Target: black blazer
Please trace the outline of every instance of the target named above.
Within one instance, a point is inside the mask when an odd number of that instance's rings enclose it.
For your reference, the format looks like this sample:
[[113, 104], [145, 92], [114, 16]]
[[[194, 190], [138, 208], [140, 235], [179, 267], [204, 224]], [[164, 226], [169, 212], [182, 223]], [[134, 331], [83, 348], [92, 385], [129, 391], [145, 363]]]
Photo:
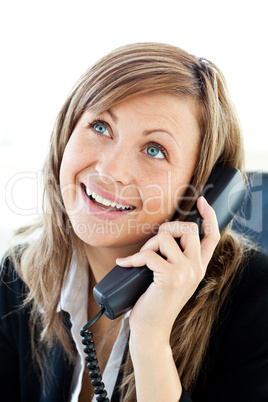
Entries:
[[[256, 252], [248, 262], [241, 276], [235, 280], [228, 298], [224, 304], [218, 322], [214, 327], [204, 362], [191, 398], [184, 389], [181, 402], [268, 402], [268, 256]], [[44, 394], [39, 371], [32, 363], [29, 327], [29, 308], [20, 308], [26, 291], [24, 284], [15, 272], [11, 262], [7, 260], [4, 265], [1, 277], [0, 294], [0, 401], [5, 402], [21, 401], [26, 402], [61, 402], [68, 401], [69, 391], [74, 367], [68, 363], [59, 344], [55, 345], [49, 354], [49, 358], [51, 370], [50, 375], [46, 377], [46, 393]], [[112, 397], [112, 402], [119, 401], [116, 393]], [[70, 325], [66, 315], [66, 325]]]

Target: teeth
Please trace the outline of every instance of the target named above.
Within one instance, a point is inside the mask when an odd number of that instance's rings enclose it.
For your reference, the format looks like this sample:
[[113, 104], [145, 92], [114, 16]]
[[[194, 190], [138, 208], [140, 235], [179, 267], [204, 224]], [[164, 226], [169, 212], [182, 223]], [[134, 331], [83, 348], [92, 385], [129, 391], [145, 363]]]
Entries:
[[100, 203], [103, 203], [104, 205], [104, 201], [98, 194], [95, 198], [96, 201]]
[[128, 206], [124, 206], [120, 204], [113, 202], [107, 199], [103, 198], [94, 192], [91, 192], [85, 185], [85, 191], [88, 197], [90, 197], [90, 196], [98, 202], [106, 206], [116, 207], [117, 209], [126, 210], [132, 209], [134, 207]]
[[88, 196], [90, 197], [92, 193], [91, 192], [87, 187], [85, 187], [85, 191]]
[[106, 206], [110, 206], [111, 204], [108, 200], [104, 199], [100, 202]]

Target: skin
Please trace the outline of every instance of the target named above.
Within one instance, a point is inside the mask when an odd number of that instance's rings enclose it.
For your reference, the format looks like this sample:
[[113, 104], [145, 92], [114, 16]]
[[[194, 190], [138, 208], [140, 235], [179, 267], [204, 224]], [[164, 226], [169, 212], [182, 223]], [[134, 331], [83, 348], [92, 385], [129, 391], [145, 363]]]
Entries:
[[[192, 223], [170, 222], [186, 186], [190, 182], [198, 156], [200, 136], [197, 120], [198, 106], [192, 98], [183, 99], [167, 94], [149, 94], [135, 97], [121, 103], [100, 115], [96, 115], [90, 110], [83, 114], [75, 128], [65, 149], [60, 172], [60, 183], [65, 206], [76, 233], [84, 243], [86, 252], [93, 276], [97, 282], [117, 263], [126, 267], [147, 265], [154, 273], [154, 281], [134, 306], [130, 316], [130, 350], [134, 367], [138, 401], [165, 401], [168, 394], [177, 402], [180, 397], [182, 390], [169, 343], [170, 334], [175, 318], [194, 292], [204, 276], [208, 263], [219, 240], [219, 234], [215, 213], [201, 196], [198, 201], [198, 208], [204, 220], [204, 239], [200, 242], [196, 225]], [[130, 210], [126, 212], [103, 210], [94, 200], [89, 200], [85, 193], [85, 187], [97, 189], [104, 198], [131, 206]], [[177, 237], [181, 238], [182, 251], [175, 241]], [[158, 249], [165, 256], [165, 260], [155, 253]], [[157, 357], [161, 347], [161, 363]]]

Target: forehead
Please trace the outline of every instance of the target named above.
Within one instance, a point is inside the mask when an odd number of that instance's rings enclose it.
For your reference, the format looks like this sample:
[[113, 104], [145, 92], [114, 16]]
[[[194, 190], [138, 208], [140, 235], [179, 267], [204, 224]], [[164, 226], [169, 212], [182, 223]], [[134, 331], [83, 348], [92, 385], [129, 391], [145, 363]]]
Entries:
[[175, 118], [182, 118], [185, 113], [190, 114], [197, 120], [199, 115], [199, 103], [197, 99], [191, 96], [178, 96], [173, 94], [161, 93], [148, 93], [144, 94], [138, 94], [119, 101], [111, 101], [90, 107], [87, 111], [91, 112], [94, 114], [101, 114], [107, 111], [116, 123], [117, 118], [116, 114], [124, 111], [124, 113], [135, 112], [142, 112], [143, 116], [149, 116], [157, 113], [158, 117], [164, 117], [169, 115]]
[[108, 91], [99, 99], [92, 103], [85, 100], [85, 103], [83, 107], [84, 111], [87, 110], [95, 111], [97, 113], [101, 113], [108, 110], [113, 108], [122, 103], [129, 102], [140, 99], [151, 101], [159, 99], [170, 103], [174, 99], [178, 99], [182, 101], [188, 102], [193, 104], [195, 108], [199, 108], [199, 100], [198, 96], [190, 95], [185, 95], [177, 91], [156, 90], [148, 91], [148, 89], [144, 88], [141, 91], [140, 87], [138, 91], [131, 94], [125, 92], [121, 93], [118, 88], [118, 93], [114, 93], [114, 91]]
[[199, 109], [197, 100], [192, 97], [181, 97], [171, 94], [161, 94], [157, 93], [155, 94], [139, 95], [125, 100], [110, 108], [106, 111], [115, 123], [122, 121], [126, 116], [129, 118], [138, 118], [140, 123], [145, 123], [152, 120], [156, 124], [165, 123], [175, 127], [179, 125], [181, 126], [185, 125], [188, 126], [190, 125], [199, 130], [198, 119]]

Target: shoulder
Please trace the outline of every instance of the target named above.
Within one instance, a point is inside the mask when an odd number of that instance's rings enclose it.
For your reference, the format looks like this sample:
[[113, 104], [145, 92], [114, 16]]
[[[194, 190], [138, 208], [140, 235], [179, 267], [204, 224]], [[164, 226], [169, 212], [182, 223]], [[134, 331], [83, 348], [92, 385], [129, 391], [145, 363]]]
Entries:
[[24, 354], [25, 362], [30, 362], [30, 347], [29, 328], [28, 324], [29, 318], [29, 308], [22, 305], [27, 291], [25, 285], [19, 276], [10, 257], [6, 256], [1, 263], [0, 288], [0, 351], [1, 359], [0, 368], [1, 386], [5, 381], [9, 384], [9, 377], [13, 376], [18, 367], [18, 363], [20, 354]]
[[[24, 300], [28, 293], [28, 289], [15, 268], [11, 257], [6, 256], [1, 263], [0, 284], [0, 376], [1, 397], [5, 400], [38, 401], [43, 390], [42, 388], [41, 373], [32, 353], [31, 339], [32, 328], [29, 324], [31, 309], [30, 305], [24, 306]], [[48, 352], [49, 359], [46, 363], [54, 369], [49, 368], [50, 375], [45, 377], [46, 387], [46, 396], [42, 394], [41, 399], [45, 401], [66, 401], [70, 386], [73, 370], [73, 366], [66, 363], [66, 357], [59, 342], [55, 342]], [[42, 366], [44, 370], [46, 359], [42, 359]], [[68, 317], [65, 317], [68, 323]]]
[[27, 291], [24, 283], [14, 266], [15, 265], [11, 257], [7, 255], [3, 258], [1, 262], [0, 275], [0, 296], [3, 302], [3, 297], [7, 298], [11, 300], [12, 299], [18, 301], [23, 299]]
[[232, 284], [230, 291], [225, 304], [225, 311], [226, 309], [228, 314], [238, 315], [238, 312], [240, 316], [244, 313], [248, 320], [250, 313], [259, 308], [263, 307], [266, 312], [268, 308], [268, 256], [259, 251], [254, 250], [247, 253], [244, 257], [241, 263], [235, 279]]
[[249, 253], [244, 259], [239, 273], [234, 281], [228, 297], [226, 301], [222, 317], [223, 329], [222, 334], [224, 338], [224, 344], [228, 345], [228, 351], [234, 358], [243, 357], [247, 349], [247, 359], [251, 353], [251, 359], [256, 358], [257, 354], [267, 356], [268, 352], [268, 345], [267, 341], [268, 325], [268, 256], [258, 251], [254, 251]]
[[258, 356], [268, 357], [268, 344], [267, 340], [268, 326], [268, 256], [258, 251], [250, 251], [243, 259], [235, 279], [233, 281], [227, 297], [225, 300], [215, 323], [211, 336], [210, 348], [214, 356], [218, 355], [218, 361], [225, 367], [234, 365], [237, 366], [237, 362], [242, 362], [257, 361]]
[[233, 284], [232, 290], [231, 294], [233, 298], [238, 299], [243, 298], [244, 302], [246, 302], [246, 300], [250, 301], [250, 297], [252, 297], [252, 302], [261, 301], [268, 301], [268, 260], [268, 256], [258, 251], [250, 251], [244, 258], [237, 276]]
[[0, 327], [1, 333], [10, 333], [14, 334], [20, 327], [20, 321], [25, 315], [28, 316], [27, 312], [27, 308], [23, 308], [23, 302], [27, 294], [27, 288], [25, 284], [20, 277], [14, 266], [14, 264], [11, 258], [7, 256], [3, 258], [1, 263], [0, 280]]
[[246, 272], [248, 274], [250, 274], [256, 276], [268, 277], [268, 255], [265, 254], [259, 251], [251, 251], [248, 255], [244, 260], [242, 264], [245, 266]]
[[268, 328], [268, 256], [257, 251], [248, 253], [243, 260], [239, 271], [229, 290], [229, 294], [220, 312], [211, 335], [209, 346], [196, 387], [193, 400], [200, 401], [260, 401], [267, 400], [268, 390], [268, 344], [267, 340]]

